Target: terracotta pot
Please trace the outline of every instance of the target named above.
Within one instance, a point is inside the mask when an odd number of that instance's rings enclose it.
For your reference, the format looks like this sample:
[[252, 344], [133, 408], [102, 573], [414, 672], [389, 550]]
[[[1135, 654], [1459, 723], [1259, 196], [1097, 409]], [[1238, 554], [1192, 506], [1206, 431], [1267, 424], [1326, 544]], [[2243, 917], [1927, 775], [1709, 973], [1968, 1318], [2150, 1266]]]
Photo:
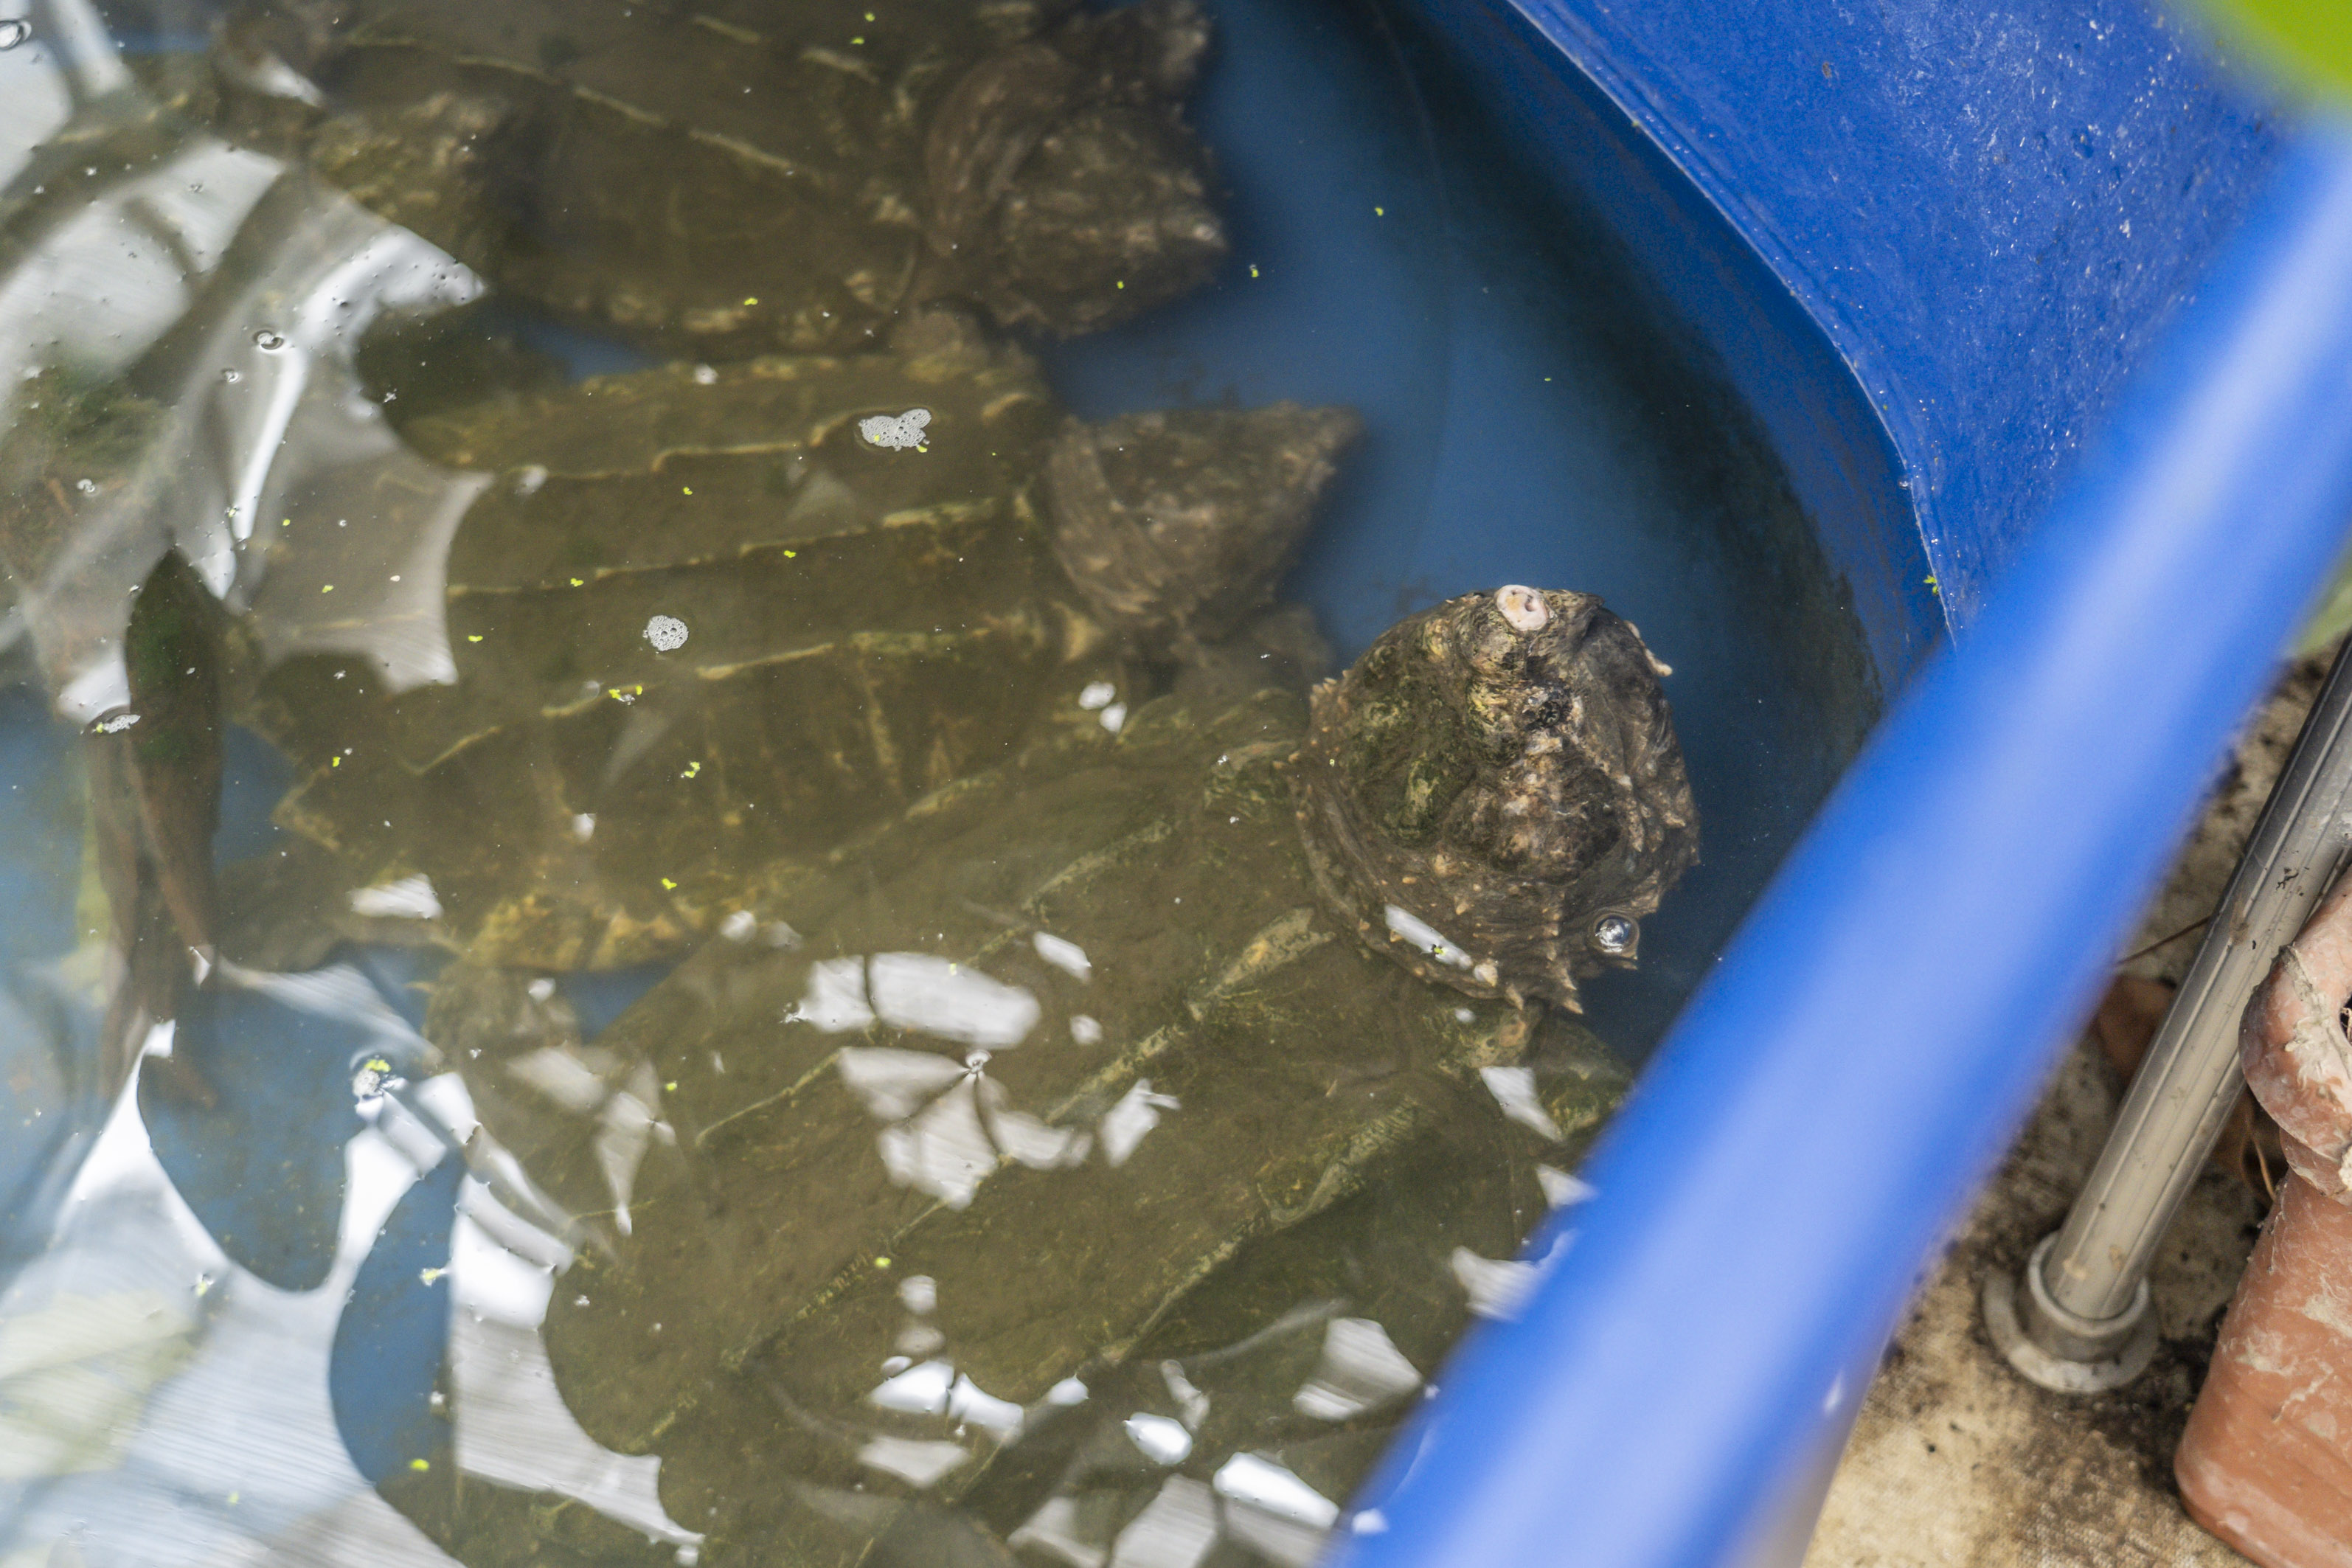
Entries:
[[2267, 1568], [2352, 1568], [2352, 1211], [2294, 1176], [2285, 1182], [2227, 1316], [2210, 1372], [2176, 1457], [2176, 1477], [2189, 1510], [2200, 1525]]
[[2291, 1169], [2224, 1321], [2214, 1359], [2176, 1457], [2176, 1473], [2187, 1507], [2200, 1524], [2266, 1568], [2352, 1568], [2352, 1193], [2347, 1192], [2347, 1153], [2352, 1150], [2352, 1047], [2342, 1027], [2341, 1012], [2352, 990], [2352, 876], [2339, 881], [2250, 1002], [2241, 1029], [2241, 1055], [2252, 1092], [2280, 1123]]

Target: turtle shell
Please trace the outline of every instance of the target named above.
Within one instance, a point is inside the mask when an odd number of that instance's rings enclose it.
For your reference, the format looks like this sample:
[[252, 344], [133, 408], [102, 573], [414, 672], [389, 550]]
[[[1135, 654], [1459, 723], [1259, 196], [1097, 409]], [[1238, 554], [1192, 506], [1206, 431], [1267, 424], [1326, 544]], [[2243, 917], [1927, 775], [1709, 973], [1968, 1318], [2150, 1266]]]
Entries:
[[[479, 962], [553, 969], [604, 968], [671, 956], [732, 913], [761, 908], [789, 861], [820, 857], [929, 792], [1034, 746], [1099, 745], [1132, 707], [1168, 684], [1229, 696], [1319, 676], [1319, 644], [1302, 611], [1268, 612], [1265, 573], [1220, 594], [1214, 549], [1170, 557], [1150, 523], [1173, 514], [1193, 544], [1224, 531], [1251, 539], [1253, 563], [1286, 559], [1357, 421], [1345, 410], [1199, 411], [1095, 426], [1059, 423], [1028, 359], [934, 313], [901, 331], [891, 353], [665, 368], [411, 422], [409, 439], [439, 462], [499, 471], [466, 513], [447, 553], [446, 617], [457, 680], [383, 697], [344, 659], [294, 660], [270, 677], [258, 710], [307, 774], [279, 819], [336, 852], [362, 887], [425, 876], [452, 940]], [[1124, 552], [1152, 552], [1167, 604], [1145, 626], [1109, 625], [1052, 540], [1083, 525], [1106, 572], [1133, 581]], [[1055, 453], [1093, 448], [1116, 437], [1118, 484], [1040, 499], [1028, 482]], [[268, 564], [272, 574], [323, 574], [335, 544], [324, 516], [283, 523]], [[1236, 604], [1258, 610], [1238, 636], [1205, 642], [1204, 605], [1229, 626]]]
[[[1180, 115], [1210, 36], [1194, 0], [1155, 0], [1096, 16], [1051, 0], [919, 0], [877, 8], [850, 0], [790, 5], [582, 6], [546, 0], [486, 6], [452, 0], [364, 0], [331, 27], [290, 1], [248, 14], [225, 44], [224, 75], [255, 78], [254, 61], [287, 55], [313, 73], [339, 110], [318, 132], [311, 161], [357, 196], [447, 245], [506, 292], [679, 352], [713, 355], [865, 346], [905, 307], [940, 297], [977, 302], [1001, 321], [1078, 332], [1120, 321], [1204, 283], [1227, 252], [1205, 156]], [[436, 158], [419, 155], [418, 117], [431, 126], [473, 126]]]
[[[1202, 1477], [1244, 1450], [1274, 1460], [1328, 1499], [1349, 1496], [1467, 1322], [1490, 1274], [1507, 1279], [1528, 1267], [1507, 1263], [1538, 1215], [1584, 1190], [1568, 1174], [1622, 1091], [1624, 1070], [1591, 1036], [1555, 1018], [1540, 1028], [1530, 1065], [1496, 1070], [1498, 1093], [1480, 1080], [1432, 1082], [1426, 1126], [1364, 1169], [1357, 1192], [1242, 1247], [1179, 1300], [1121, 1360], [1091, 1362], [1084, 1384], [1023, 1412], [1018, 1431], [967, 1396], [947, 1412], [898, 1397], [830, 1409], [785, 1366], [715, 1379], [656, 1442], [667, 1510], [702, 1531], [707, 1563], [763, 1562], [784, 1544], [813, 1561], [928, 1563], [957, 1542], [984, 1544], [981, 1561], [1001, 1562], [1005, 1540], [1089, 1539], [1103, 1548], [1170, 1483], [1169, 1454], [1141, 1454], [1129, 1432], [1189, 1439], [1184, 1472]], [[666, 1194], [640, 1187], [640, 1170], [676, 1159], [654, 1062], [625, 1047], [641, 1035], [612, 1031], [584, 1046], [562, 991], [549, 980], [458, 963], [436, 981], [425, 1028], [466, 1082], [488, 1139], [569, 1215], [552, 1223], [578, 1248], [609, 1258], [637, 1224], [661, 1224]], [[895, 1361], [874, 1369], [873, 1384], [940, 1358], [939, 1280], [900, 1271]], [[745, 934], [748, 945], [781, 945], [770, 930]], [[549, 1208], [526, 1202], [522, 1212], [546, 1225]]]
[[[777, 1543], [856, 1561], [877, 1535], [939, 1530], [1108, 1541], [1176, 1482], [1132, 1440], [1134, 1412], [1212, 1459], [1248, 1445], [1336, 1497], [1359, 1477], [1396, 1405], [1451, 1342], [1472, 1295], [1527, 1266], [1503, 1262], [1542, 1205], [1574, 1194], [1558, 1162], [1608, 1113], [1624, 1081], [1596, 1041], [1536, 1000], [1557, 952], [1501, 941], [1510, 899], [1472, 930], [1496, 945], [1458, 963], [1359, 920], [1368, 877], [1472, 894], [1500, 868], [1519, 904], [1547, 878], [1564, 929], [1581, 929], [1584, 900], [1650, 907], [1690, 858], [1692, 816], [1653, 666], [1612, 656], [1640, 638], [1588, 596], [1512, 589], [1462, 597], [1401, 623], [1312, 705], [1272, 690], [1223, 709], [1173, 696], [1148, 705], [1093, 754], [1037, 756], [942, 791], [777, 899], [774, 921], [737, 921], [585, 1047], [520, 977], [460, 971], [427, 1024], [473, 1084], [487, 1123], [587, 1226], [544, 1329], [561, 1388], [586, 1430], [613, 1447], [661, 1454], [665, 1505], [710, 1532], [714, 1561], [754, 1561]], [[1402, 836], [1370, 812], [1402, 769], [1456, 802], [1505, 801], [1517, 835], [1441, 835], [1449, 865], [1336, 859], [1326, 808], [1354, 801], [1368, 841]], [[1665, 725], [1645, 777], [1677, 818], [1637, 850], [1588, 820], [1625, 768], [1591, 733], [1647, 734]], [[1424, 712], [1418, 752], [1383, 717], [1404, 702], [1461, 710]], [[625, 1173], [608, 1155], [624, 1128], [636, 1128]], [[961, 1497], [968, 1513], [951, 1528], [936, 1505]]]
[[[1104, 636], [1075, 600], [1015, 489], [1053, 416], [1027, 360], [957, 342], [940, 350], [650, 371], [412, 427], [412, 438], [437, 458], [501, 470], [466, 514], [448, 552], [447, 618], [457, 680], [385, 695], [354, 659], [289, 659], [266, 679], [255, 716], [302, 773], [278, 818], [336, 853], [360, 887], [425, 875], [455, 940], [485, 959], [558, 969], [608, 967], [670, 955], [757, 893], [750, 868], [837, 842], [942, 784], [994, 763], [1057, 713], [1073, 731], [1103, 731], [1077, 700], [1091, 682], [1118, 679]], [[337, 541], [307, 538], [289, 521], [272, 542], [271, 574], [319, 573]], [[859, 434], [860, 420], [930, 411], [923, 449], [881, 447]]]
[[[1569, 1173], [1622, 1093], [1624, 1069], [1591, 1036], [1556, 1018], [1541, 1027], [1529, 1065], [1498, 1069], [1499, 1096], [1480, 1079], [1427, 1080], [1419, 1130], [1362, 1168], [1357, 1190], [1312, 1215], [1245, 1242], [1177, 1300], [1121, 1357], [1091, 1359], [1073, 1384], [1013, 1415], [937, 1375], [946, 1360], [940, 1281], [898, 1261], [893, 1352], [849, 1403], [770, 1355], [713, 1380], [654, 1441], [667, 1511], [703, 1531], [708, 1563], [762, 1562], [784, 1545], [817, 1561], [929, 1561], [933, 1541], [1082, 1540], [1103, 1548], [1170, 1483], [1171, 1458], [1202, 1478], [1244, 1450], [1271, 1459], [1329, 1499], [1349, 1496], [1475, 1310], [1493, 1310], [1483, 1275], [1510, 1279], [1528, 1267], [1507, 1262], [1544, 1209], [1583, 1193]], [[661, 1224], [662, 1192], [640, 1189], [637, 1169], [674, 1159], [668, 1124], [650, 1118], [631, 1085], [653, 1086], [654, 1065], [616, 1047], [613, 1032], [583, 1047], [558, 997], [534, 1004], [525, 977], [461, 969], [444, 977], [426, 1029], [446, 1043], [489, 1134], [577, 1215], [574, 1244], [610, 1258], [617, 1223]], [[1187, 1455], [1139, 1452], [1135, 1433], [1191, 1445]], [[929, 1378], [951, 1409], [907, 1397]], [[1065, 1326], [1078, 1336], [1099, 1331], [1100, 1321], [1081, 1312]]]
[[[1181, 1320], [1203, 1284], [1255, 1247], [1339, 1205], [1458, 1111], [1463, 1086], [1528, 1054], [1536, 1016], [1433, 986], [1367, 948], [1320, 906], [1284, 773], [1306, 728], [1297, 699], [1269, 692], [1213, 719], [1174, 699], [1144, 710], [1096, 763], [1034, 778], [990, 806], [909, 819], [891, 865], [811, 901], [797, 946], [772, 947], [753, 934], [709, 944], [598, 1038], [599, 1047], [652, 1063], [672, 1144], [650, 1147], [634, 1182], [634, 1227], [606, 1253], [586, 1253], [558, 1292], [545, 1331], [564, 1397], [593, 1436], [625, 1451], [658, 1450], [675, 1517], [707, 1519], [719, 1498], [773, 1497], [792, 1466], [824, 1484], [854, 1480], [877, 1385], [914, 1363], [951, 1365], [967, 1405], [1014, 1424], [1075, 1377], [1100, 1378]], [[1597, 1122], [1620, 1082], [1601, 1075], [1570, 1083], [1559, 1110], [1572, 1127]], [[926, 1280], [916, 1313], [905, 1282]]]

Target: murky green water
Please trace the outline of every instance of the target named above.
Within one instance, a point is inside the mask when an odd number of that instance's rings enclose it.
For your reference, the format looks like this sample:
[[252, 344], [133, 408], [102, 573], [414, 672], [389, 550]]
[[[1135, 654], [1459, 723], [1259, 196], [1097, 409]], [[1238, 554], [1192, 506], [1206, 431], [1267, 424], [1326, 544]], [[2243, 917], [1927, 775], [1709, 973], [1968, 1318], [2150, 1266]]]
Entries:
[[[1873, 704], [1851, 626], [1772, 471], [1581, 216], [1480, 154], [1474, 110], [1423, 39], [1368, 5], [1077, 7], [1039, 0], [316, 7], [291, 0], [226, 15], [53, 12], [0, 60], [0, 535], [18, 701], [4, 717], [13, 1152], [0, 1191], [0, 1562], [202, 1563], [259, 1548], [406, 1563], [1305, 1564], [1455, 1337], [1569, 1255], [1514, 1260], [1539, 1217], [1586, 1194], [1572, 1172], [1652, 1037], [1853, 743]], [[1292, 100], [1269, 84], [1310, 54], [1330, 68]]]

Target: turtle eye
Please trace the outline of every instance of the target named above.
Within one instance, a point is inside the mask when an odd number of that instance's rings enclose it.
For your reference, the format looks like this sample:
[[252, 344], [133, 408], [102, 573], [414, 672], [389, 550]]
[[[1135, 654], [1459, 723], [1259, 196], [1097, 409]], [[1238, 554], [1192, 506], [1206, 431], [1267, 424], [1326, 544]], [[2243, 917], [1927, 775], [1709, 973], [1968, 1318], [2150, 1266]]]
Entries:
[[1591, 940], [1594, 946], [1602, 952], [1615, 956], [1631, 954], [1638, 943], [1639, 925], [1632, 917], [1618, 913], [1608, 913], [1598, 917], [1591, 929]]

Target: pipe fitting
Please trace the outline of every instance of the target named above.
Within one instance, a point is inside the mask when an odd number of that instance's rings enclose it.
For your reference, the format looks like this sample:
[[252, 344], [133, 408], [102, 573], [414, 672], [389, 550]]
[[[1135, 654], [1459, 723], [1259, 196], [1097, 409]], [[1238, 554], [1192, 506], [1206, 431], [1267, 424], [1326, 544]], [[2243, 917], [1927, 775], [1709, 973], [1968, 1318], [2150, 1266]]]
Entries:
[[2142, 1278], [2124, 1311], [2111, 1318], [2093, 1321], [2059, 1306], [2047, 1287], [2046, 1269], [2060, 1233], [2053, 1232], [2036, 1246], [2019, 1276], [1997, 1268], [1986, 1276], [1982, 1302], [1988, 1333], [2011, 1365], [2030, 1381], [2055, 1392], [2078, 1394], [2105, 1392], [2130, 1383], [2147, 1368], [2160, 1342], [2148, 1282]]

